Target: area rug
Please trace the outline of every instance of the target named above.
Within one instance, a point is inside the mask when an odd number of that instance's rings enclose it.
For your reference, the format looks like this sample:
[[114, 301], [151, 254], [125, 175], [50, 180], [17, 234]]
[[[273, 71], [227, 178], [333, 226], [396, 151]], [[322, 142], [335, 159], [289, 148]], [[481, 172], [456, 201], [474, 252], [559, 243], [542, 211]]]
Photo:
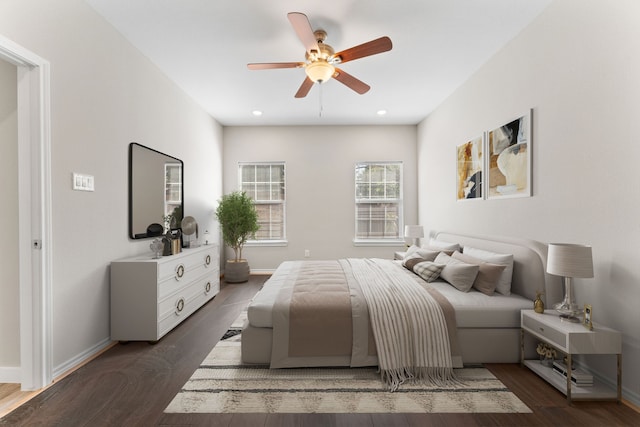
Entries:
[[481, 367], [457, 369], [456, 374], [461, 384], [442, 387], [419, 384], [406, 384], [393, 394], [385, 389], [375, 368], [334, 368], [272, 369], [267, 366], [243, 365], [240, 360], [240, 347], [241, 333], [232, 327], [227, 338], [217, 344], [165, 410], [166, 413], [531, 413], [530, 409], [487, 370]]

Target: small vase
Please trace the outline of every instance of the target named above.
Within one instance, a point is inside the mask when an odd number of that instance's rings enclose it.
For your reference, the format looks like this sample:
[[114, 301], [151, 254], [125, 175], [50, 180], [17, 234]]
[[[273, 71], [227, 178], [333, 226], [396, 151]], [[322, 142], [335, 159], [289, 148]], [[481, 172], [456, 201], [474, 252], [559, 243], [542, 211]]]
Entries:
[[541, 300], [540, 295], [541, 294], [537, 294], [536, 300], [534, 302], [534, 311], [539, 314], [545, 313], [544, 312], [544, 302]]

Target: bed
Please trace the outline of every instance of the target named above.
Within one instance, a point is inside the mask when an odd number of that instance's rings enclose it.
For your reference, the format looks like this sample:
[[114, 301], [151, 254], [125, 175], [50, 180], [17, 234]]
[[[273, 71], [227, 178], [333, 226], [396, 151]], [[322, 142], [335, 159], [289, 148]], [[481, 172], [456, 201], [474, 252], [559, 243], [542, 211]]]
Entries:
[[[409, 277], [426, 288], [435, 289], [453, 309], [453, 329], [448, 336], [456, 366], [484, 363], [514, 363], [520, 360], [520, 310], [532, 308], [537, 293], [542, 293], [543, 302], [560, 300], [562, 289], [560, 277], [546, 274], [546, 244], [530, 240], [501, 237], [476, 236], [451, 232], [437, 232], [423, 248], [427, 252], [439, 252], [433, 264], [442, 264], [444, 258], [457, 265], [460, 260], [450, 261], [451, 257], [459, 257], [471, 265], [480, 258], [489, 265], [504, 264], [504, 270], [511, 270], [509, 288], [500, 292], [479, 291], [474, 287], [467, 291], [460, 290], [441, 277], [425, 285], [426, 281], [404, 265], [406, 260], [384, 261], [383, 269], [396, 269], [393, 274], [405, 280]], [[324, 288], [344, 293], [334, 282], [336, 266], [346, 265], [344, 259], [329, 264], [300, 261], [289, 261], [282, 263], [249, 304], [242, 336], [242, 359], [244, 363], [269, 364], [274, 368], [312, 366], [376, 366], [378, 362], [375, 344], [370, 330], [366, 329], [367, 319], [363, 319], [362, 300], [352, 298], [361, 290], [346, 291], [353, 305], [349, 310], [354, 326], [364, 327], [364, 334], [353, 334], [351, 343], [342, 346], [351, 346], [352, 351], [337, 351], [329, 355], [321, 342], [307, 339], [315, 332], [331, 334], [332, 341], [341, 342], [340, 333], [343, 329], [337, 321], [346, 310], [331, 308], [331, 315], [320, 321], [309, 315], [305, 320], [312, 333], [293, 333], [283, 326], [282, 319], [294, 307], [289, 308], [291, 277], [300, 275], [300, 269], [311, 268], [311, 276], [321, 277], [312, 269], [320, 265], [329, 270]], [[299, 343], [298, 348], [305, 348], [304, 352], [287, 358], [287, 353]], [[508, 261], [502, 262], [505, 255], [512, 257], [511, 268]], [[314, 296], [315, 292], [306, 292], [302, 296]], [[500, 273], [500, 281], [504, 281], [504, 274]], [[308, 289], [315, 289], [317, 282]]]

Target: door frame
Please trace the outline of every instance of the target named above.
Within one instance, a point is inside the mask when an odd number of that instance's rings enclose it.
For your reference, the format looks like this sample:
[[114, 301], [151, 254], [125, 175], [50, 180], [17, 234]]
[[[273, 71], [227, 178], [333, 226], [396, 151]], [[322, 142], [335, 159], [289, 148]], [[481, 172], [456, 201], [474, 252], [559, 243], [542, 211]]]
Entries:
[[52, 382], [52, 305], [51, 286], [52, 282], [51, 193], [51, 141], [50, 118], [50, 63], [10, 40], [0, 35], [0, 58], [17, 66], [18, 176], [19, 279], [20, 295], [20, 373], [22, 390], [36, 390], [44, 387]]

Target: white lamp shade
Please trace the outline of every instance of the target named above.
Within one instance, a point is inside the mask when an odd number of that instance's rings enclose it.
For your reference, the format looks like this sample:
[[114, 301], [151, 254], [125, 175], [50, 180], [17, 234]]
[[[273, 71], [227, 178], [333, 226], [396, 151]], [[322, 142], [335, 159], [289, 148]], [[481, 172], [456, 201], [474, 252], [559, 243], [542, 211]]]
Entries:
[[547, 272], [551, 274], [567, 277], [578, 278], [593, 278], [593, 272], [592, 249], [590, 246], [574, 244], [550, 243], [548, 247], [547, 268]]
[[306, 66], [305, 71], [310, 80], [314, 82], [318, 82], [322, 83], [328, 80], [332, 77], [335, 72], [334, 66], [330, 64], [325, 60], [317, 60], [317, 61], [310, 63]]
[[405, 237], [414, 238], [420, 238], [424, 237], [424, 230], [422, 226], [416, 225], [406, 225], [405, 227], [405, 231], [404, 235]]

